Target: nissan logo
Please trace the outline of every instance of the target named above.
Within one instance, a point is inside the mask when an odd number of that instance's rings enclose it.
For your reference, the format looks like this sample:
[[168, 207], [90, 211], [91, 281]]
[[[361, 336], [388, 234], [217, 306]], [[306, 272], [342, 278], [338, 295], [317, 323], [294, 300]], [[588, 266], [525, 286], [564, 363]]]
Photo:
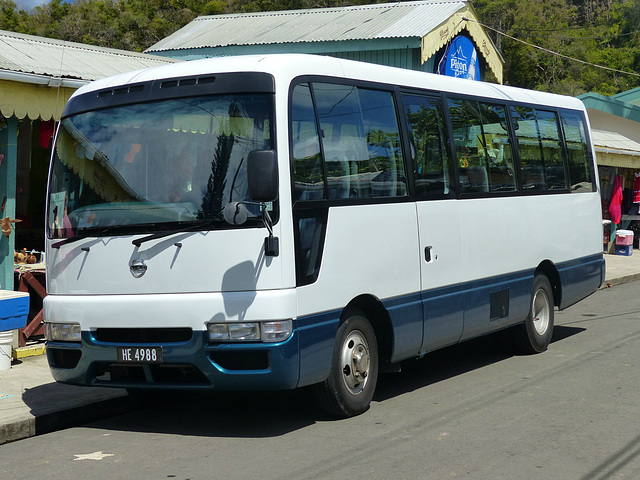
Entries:
[[130, 271], [134, 278], [140, 278], [145, 274], [147, 270], [147, 266], [142, 259], [138, 258], [131, 262], [129, 267]]

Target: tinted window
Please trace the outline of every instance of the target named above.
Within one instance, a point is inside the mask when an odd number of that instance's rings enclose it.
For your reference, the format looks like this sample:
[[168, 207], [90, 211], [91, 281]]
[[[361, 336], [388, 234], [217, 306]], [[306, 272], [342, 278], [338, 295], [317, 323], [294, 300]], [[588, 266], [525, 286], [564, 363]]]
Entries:
[[326, 228], [327, 216], [327, 209], [317, 212], [307, 213], [308, 216], [304, 216], [299, 212], [296, 213], [296, 220], [294, 224], [296, 231], [296, 267], [297, 285], [306, 285], [314, 282], [317, 278], [321, 263], [324, 237]]
[[416, 189], [416, 193], [419, 197], [436, 198], [446, 196], [452, 193], [453, 177], [453, 170], [449, 150], [449, 141], [447, 129], [444, 120], [442, 101], [438, 97], [433, 97], [403, 94], [403, 102], [407, 117], [411, 148], [413, 173]]
[[312, 85], [320, 126], [324, 157], [328, 199], [383, 197], [407, 195], [407, 191], [398, 125], [392, 93], [361, 88], [355, 86], [317, 83]]
[[457, 99], [449, 99], [448, 101], [460, 178], [461, 187], [463, 192], [507, 192], [516, 190], [516, 185], [511, 144], [507, 126], [505, 106], [496, 104], [482, 103], [476, 101]]
[[561, 112], [561, 117], [566, 143], [571, 191], [578, 192], [593, 191], [593, 171], [591, 150], [588, 145], [586, 137], [585, 127], [580, 114], [576, 112]]
[[292, 96], [291, 128], [294, 187], [294, 200], [312, 200], [323, 199], [324, 193], [323, 170], [320, 153], [320, 146], [310, 87], [307, 83], [295, 86]]
[[557, 190], [567, 188], [561, 137], [555, 112], [546, 111], [525, 107], [517, 106], [511, 108], [518, 144], [522, 177], [522, 186], [524, 191], [549, 190]]

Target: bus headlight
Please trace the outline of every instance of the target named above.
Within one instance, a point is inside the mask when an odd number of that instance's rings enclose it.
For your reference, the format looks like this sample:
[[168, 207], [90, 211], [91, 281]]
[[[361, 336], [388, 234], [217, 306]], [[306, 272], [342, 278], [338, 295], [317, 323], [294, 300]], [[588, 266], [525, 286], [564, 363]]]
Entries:
[[209, 342], [255, 342], [259, 341], [270, 342], [278, 342], [283, 341], [290, 337], [292, 332], [292, 320], [284, 320], [282, 321], [256, 322], [246, 322], [238, 323], [234, 322], [220, 323], [208, 323], [207, 327]]
[[216, 323], [207, 325], [210, 342], [237, 341], [260, 341], [260, 329], [258, 323]]
[[44, 323], [44, 333], [46, 341], [80, 342], [81, 342], [81, 328], [79, 324], [75, 323]]

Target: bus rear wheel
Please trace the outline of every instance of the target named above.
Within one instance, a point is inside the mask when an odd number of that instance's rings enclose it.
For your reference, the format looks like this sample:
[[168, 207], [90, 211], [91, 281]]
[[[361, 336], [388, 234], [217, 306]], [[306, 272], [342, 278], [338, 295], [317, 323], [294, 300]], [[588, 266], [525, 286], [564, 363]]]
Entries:
[[528, 354], [544, 352], [547, 349], [551, 341], [554, 325], [554, 312], [553, 291], [550, 283], [547, 277], [542, 274], [537, 274], [534, 278], [529, 313], [525, 322], [514, 329], [514, 340], [517, 348], [520, 352]]
[[379, 361], [377, 343], [375, 333], [369, 321], [358, 313], [350, 316], [339, 328], [336, 337], [330, 373], [327, 379], [316, 386], [315, 393], [320, 408], [331, 416], [346, 418], [360, 414], [368, 410], [376, 388]]

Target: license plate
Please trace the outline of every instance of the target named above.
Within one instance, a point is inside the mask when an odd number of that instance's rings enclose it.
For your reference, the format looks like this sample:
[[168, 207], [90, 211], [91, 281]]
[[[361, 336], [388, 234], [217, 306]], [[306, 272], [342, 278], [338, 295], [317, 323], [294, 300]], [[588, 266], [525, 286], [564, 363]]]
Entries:
[[118, 362], [123, 363], [148, 363], [146, 364], [162, 363], [163, 359], [162, 351], [162, 347], [117, 347]]

